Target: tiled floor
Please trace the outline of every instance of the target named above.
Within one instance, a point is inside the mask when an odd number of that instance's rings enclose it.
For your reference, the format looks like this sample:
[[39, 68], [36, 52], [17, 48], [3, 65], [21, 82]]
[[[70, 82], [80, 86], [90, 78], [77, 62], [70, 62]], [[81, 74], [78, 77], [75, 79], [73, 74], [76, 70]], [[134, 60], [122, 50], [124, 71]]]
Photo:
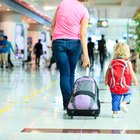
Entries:
[[[139, 110], [140, 104], [140, 93], [139, 95], [140, 87], [133, 87], [134, 92], [132, 101], [129, 107], [129, 112], [127, 113], [120, 112], [121, 117], [118, 119], [114, 119], [110, 116], [112, 115], [111, 108], [111, 99], [108, 87], [104, 86], [103, 79], [104, 81], [104, 72], [100, 72], [99, 64], [96, 63], [94, 76], [98, 84], [100, 90], [101, 110], [101, 114], [96, 120], [92, 117], [75, 117], [71, 119], [64, 110], [63, 112], [61, 95], [59, 87], [59, 73], [54, 67], [54, 64], [50, 72], [48, 69], [42, 67], [38, 69], [34, 67], [26, 69], [22, 69], [22, 67], [18, 67], [13, 70], [0, 70], [0, 135], [0, 140], [113, 140], [140, 140], [140, 114]], [[80, 76], [84, 75], [85, 71], [78, 67], [76, 71], [76, 78]], [[138, 78], [140, 82], [140, 75], [137, 74]]]

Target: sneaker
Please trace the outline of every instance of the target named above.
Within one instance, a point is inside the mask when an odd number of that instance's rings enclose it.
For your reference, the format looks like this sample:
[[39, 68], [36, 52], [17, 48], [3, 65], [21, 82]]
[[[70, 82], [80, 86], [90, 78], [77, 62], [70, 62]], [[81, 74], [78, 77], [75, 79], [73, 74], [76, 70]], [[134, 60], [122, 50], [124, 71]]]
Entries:
[[120, 118], [119, 114], [117, 113], [113, 113], [112, 116], [112, 118]]
[[121, 103], [120, 106], [121, 110], [126, 113], [128, 112], [128, 109], [124, 103]]

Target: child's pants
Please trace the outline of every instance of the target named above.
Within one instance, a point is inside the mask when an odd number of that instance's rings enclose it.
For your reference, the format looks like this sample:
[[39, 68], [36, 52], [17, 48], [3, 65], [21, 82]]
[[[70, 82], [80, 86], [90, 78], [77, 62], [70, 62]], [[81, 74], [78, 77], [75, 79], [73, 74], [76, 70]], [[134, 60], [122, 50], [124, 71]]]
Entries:
[[131, 88], [127, 93], [123, 94], [116, 94], [112, 93], [112, 111], [120, 111], [120, 107], [121, 99], [123, 101], [127, 101], [125, 102], [129, 103], [131, 99], [132, 93]]

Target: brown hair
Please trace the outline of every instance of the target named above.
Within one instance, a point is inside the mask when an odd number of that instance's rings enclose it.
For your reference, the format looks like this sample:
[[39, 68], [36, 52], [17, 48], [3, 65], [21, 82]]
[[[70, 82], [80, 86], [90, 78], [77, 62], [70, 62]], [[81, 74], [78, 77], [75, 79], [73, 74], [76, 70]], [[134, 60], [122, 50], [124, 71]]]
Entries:
[[79, 0], [77, 1], [84, 2], [88, 2], [88, 0]]

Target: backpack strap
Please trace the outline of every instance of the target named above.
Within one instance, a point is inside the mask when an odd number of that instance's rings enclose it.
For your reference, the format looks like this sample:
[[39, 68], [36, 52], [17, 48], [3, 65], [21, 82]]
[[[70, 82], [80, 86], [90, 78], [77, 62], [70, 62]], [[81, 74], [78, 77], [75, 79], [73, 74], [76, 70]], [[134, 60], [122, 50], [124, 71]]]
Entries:
[[111, 65], [113, 61], [114, 60], [112, 60], [109, 65], [109, 68], [111, 72], [112, 77], [111, 77], [110, 82], [110, 86], [112, 89], [115, 85], [115, 79], [114, 74], [113, 65]]
[[122, 60], [124, 63], [124, 68], [122, 70], [121, 78], [120, 83], [121, 87], [125, 88], [123, 87], [125, 87], [129, 88], [130, 86], [126, 84], [126, 80], [124, 76], [124, 73], [128, 66], [128, 61], [130, 60], [125, 61], [127, 60]]

